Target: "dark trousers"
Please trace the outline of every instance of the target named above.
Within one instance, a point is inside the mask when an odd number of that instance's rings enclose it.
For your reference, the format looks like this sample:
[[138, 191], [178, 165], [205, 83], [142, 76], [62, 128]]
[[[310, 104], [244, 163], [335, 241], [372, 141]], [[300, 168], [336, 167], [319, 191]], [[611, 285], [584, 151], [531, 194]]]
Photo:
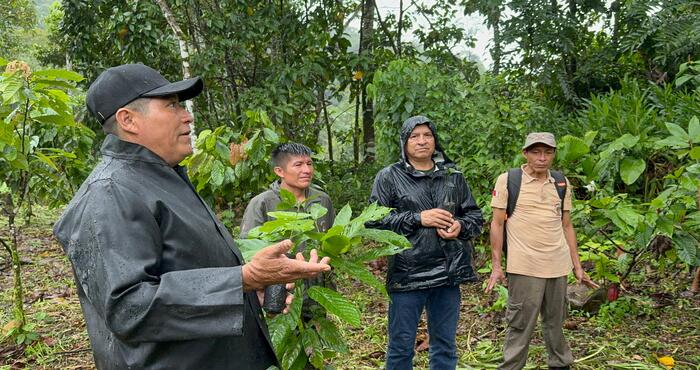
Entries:
[[390, 293], [390, 297], [388, 331], [389, 341], [386, 359], [386, 370], [404, 370], [413, 368], [414, 348], [418, 323], [422, 312], [425, 307], [427, 315], [429, 342], [430, 369], [436, 370], [455, 369], [457, 362], [456, 331], [461, 299], [460, 286], [445, 286], [441, 287], [404, 292]]
[[568, 311], [566, 296], [567, 281], [566, 276], [555, 278], [539, 278], [514, 274], [508, 274], [508, 305], [506, 315], [508, 326], [504, 347], [504, 361], [498, 369], [521, 369], [525, 366], [531, 337], [536, 325], [538, 315], [542, 315], [542, 330], [548, 353], [548, 366], [553, 367], [565, 367], [573, 363], [573, 356], [563, 334], [563, 323]]

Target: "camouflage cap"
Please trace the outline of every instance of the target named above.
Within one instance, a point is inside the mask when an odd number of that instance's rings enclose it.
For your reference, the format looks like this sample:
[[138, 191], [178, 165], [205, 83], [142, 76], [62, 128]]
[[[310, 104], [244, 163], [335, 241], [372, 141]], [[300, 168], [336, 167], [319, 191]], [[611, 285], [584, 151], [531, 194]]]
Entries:
[[524, 146], [521, 148], [524, 150], [535, 144], [541, 143], [551, 147], [556, 148], [556, 142], [555, 137], [552, 133], [546, 132], [538, 132], [534, 133], [531, 133], [527, 135]]

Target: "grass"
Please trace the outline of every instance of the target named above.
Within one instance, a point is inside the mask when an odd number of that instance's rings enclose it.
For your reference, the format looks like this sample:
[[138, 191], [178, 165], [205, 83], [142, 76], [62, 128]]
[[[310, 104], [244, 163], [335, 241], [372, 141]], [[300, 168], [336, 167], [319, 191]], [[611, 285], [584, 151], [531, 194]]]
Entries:
[[[681, 298], [679, 293], [688, 287], [689, 274], [651, 276], [647, 271], [646, 280], [623, 292], [621, 302], [594, 318], [576, 312], [569, 318], [565, 332], [577, 362], [576, 369], [665, 369], [656, 358], [663, 356], [673, 357], [676, 363], [675, 369], [700, 369], [700, 298]], [[32, 321], [37, 323], [36, 330], [41, 336], [40, 340], [29, 346], [16, 346], [6, 338], [0, 341], [0, 370], [21, 368], [42, 369], [94, 369], [88, 339], [69, 263], [51, 233], [52, 224], [58, 218], [58, 212], [38, 208], [30, 226], [24, 228], [21, 244], [25, 290], [25, 306]], [[464, 285], [462, 289], [462, 307], [457, 336], [459, 353], [459, 367], [463, 369], [482, 369], [495, 368], [500, 360], [505, 327], [503, 312], [489, 312], [485, 309], [494, 303], [496, 297], [483, 295], [481, 285]], [[386, 346], [387, 300], [350, 279], [338, 279], [339, 289], [361, 308], [363, 321], [360, 327], [341, 327], [351, 351], [335, 356], [330, 365], [338, 369], [377, 369], [383, 366]], [[0, 308], [0, 328], [10, 322], [12, 275], [6, 264], [7, 255], [0, 256]], [[527, 369], [546, 369], [546, 350], [539, 330], [532, 340]], [[416, 353], [415, 368], [428, 368], [428, 351]], [[0, 217], [0, 237], [6, 237], [5, 220]], [[426, 325], [423, 321], [419, 328], [419, 339], [425, 337]]]

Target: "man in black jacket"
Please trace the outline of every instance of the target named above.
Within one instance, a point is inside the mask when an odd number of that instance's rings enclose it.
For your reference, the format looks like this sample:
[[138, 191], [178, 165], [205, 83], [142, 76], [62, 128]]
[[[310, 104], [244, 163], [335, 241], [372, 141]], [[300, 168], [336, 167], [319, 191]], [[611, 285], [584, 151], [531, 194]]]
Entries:
[[414, 247], [389, 258], [386, 284], [390, 297], [388, 331], [389, 340], [386, 363], [387, 370], [412, 368], [416, 330], [423, 308], [427, 311], [431, 369], [454, 369], [457, 363], [456, 342], [456, 330], [461, 299], [459, 284], [477, 281], [471, 262], [472, 247], [469, 240], [480, 233], [483, 222], [482, 213], [476, 204], [464, 177], [444, 153], [439, 142], [434, 124], [425, 116], [416, 116], [405, 120], [400, 134], [401, 160], [379, 171], [375, 179], [370, 200], [394, 209], [385, 219], [369, 226], [392, 230], [407, 237]]
[[296, 261], [285, 256], [292, 245], [289, 240], [264, 248], [246, 264], [230, 234], [203, 200], [198, 196], [179, 162], [192, 152], [190, 127], [193, 117], [180, 103], [201, 93], [204, 85], [199, 77], [171, 84], [155, 70], [141, 64], [129, 64], [111, 68], [102, 73], [87, 91], [87, 107], [109, 133], [102, 146], [102, 159], [78, 191], [54, 227], [54, 233], [71, 261], [97, 369], [265, 369], [273, 365], [278, 365], [260, 309], [259, 292], [267, 285], [312, 277], [331, 268], [325, 259], [320, 261], [313, 250], [308, 263], [299, 254]]

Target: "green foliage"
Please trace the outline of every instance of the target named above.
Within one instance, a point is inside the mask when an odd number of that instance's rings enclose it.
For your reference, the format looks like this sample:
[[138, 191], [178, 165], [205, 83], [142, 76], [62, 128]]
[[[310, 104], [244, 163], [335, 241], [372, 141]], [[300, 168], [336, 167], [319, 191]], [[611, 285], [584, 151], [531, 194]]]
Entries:
[[651, 300], [644, 298], [629, 296], [622, 296], [617, 300], [603, 304], [594, 320], [600, 325], [604, 327], [611, 328], [622, 324], [630, 320], [634, 320], [640, 316], [655, 314]]
[[0, 18], [0, 57], [4, 57], [8, 58], [18, 52], [21, 44], [22, 31], [26, 31], [34, 27], [36, 20], [36, 15], [33, 2], [28, 0], [7, 0], [0, 3], [0, 14], [3, 14]]
[[[392, 255], [410, 247], [410, 243], [405, 237], [386, 230], [365, 229], [364, 223], [381, 219], [389, 213], [390, 209], [373, 203], [365, 208], [357, 217], [353, 218], [350, 206], [346, 205], [339, 211], [331, 228], [324, 232], [316, 230], [316, 221], [328, 211], [317, 203], [310, 207], [308, 212], [275, 211], [268, 214], [273, 219], [251, 230], [248, 235], [249, 239], [237, 240], [245, 259], [250, 259], [258, 250], [274, 242], [289, 238], [298, 246], [303, 245], [305, 254], [315, 247], [321, 256], [330, 256], [334, 273], [356, 279], [386, 296], [386, 291], [382, 283], [364, 267], [364, 263], [382, 256]], [[314, 317], [308, 322], [301, 320], [301, 302], [307, 296], [321, 305], [327, 312], [346, 324], [356, 327], [361, 326], [361, 312], [358, 306], [337, 292], [322, 286], [313, 286], [303, 291], [304, 283], [297, 283], [296, 297], [288, 315], [279, 315], [269, 321], [271, 335], [275, 350], [283, 369], [301, 369], [307, 362], [316, 368], [322, 368], [326, 357], [348, 351], [335, 323], [326, 319], [325, 314], [313, 313]], [[283, 198], [277, 209], [303, 209], [303, 203], [298, 203], [289, 191], [282, 189], [280, 193]]]
[[495, 301], [491, 305], [487, 307], [480, 307], [478, 308], [481, 313], [496, 312], [503, 312], [507, 308], [508, 294], [508, 290], [505, 286], [498, 284], [494, 288], [497, 293], [497, 297]]
[[199, 133], [195, 145], [195, 153], [184, 161], [183, 165], [188, 167], [191, 180], [200, 195], [212, 203], [217, 199], [226, 202], [232, 202], [242, 199], [247, 199], [271, 182], [273, 174], [270, 170], [269, 158], [274, 146], [279, 143], [279, 135], [274, 131], [266, 113], [258, 111], [247, 111], [244, 124], [239, 131], [227, 126], [221, 126], [213, 130], [205, 130]]
[[620, 39], [620, 51], [631, 53], [638, 53], [646, 59], [651, 68], [662, 73], [666, 73], [673, 77], [681, 64], [700, 55], [700, 20], [697, 15], [700, 4], [696, 1], [672, 0], [655, 0], [651, 1], [628, 1], [621, 10], [621, 30], [623, 35]]
[[66, 202], [88, 170], [93, 134], [90, 130], [75, 122], [73, 118], [73, 109], [79, 101], [71, 94], [75, 93], [75, 83], [83, 78], [78, 74], [63, 70], [45, 70], [32, 73], [27, 64], [17, 61], [8, 64], [0, 58], [0, 67], [7, 65], [5, 72], [0, 76], [0, 167], [0, 208], [8, 219], [5, 235], [0, 241], [10, 255], [14, 279], [13, 306], [14, 325], [11, 334], [18, 343], [30, 343], [36, 339], [31, 325], [26, 322], [23, 304], [23, 294], [20, 257], [18, 251], [18, 241], [22, 232], [16, 221], [21, 209], [31, 213], [33, 203], [40, 202], [54, 206]]

